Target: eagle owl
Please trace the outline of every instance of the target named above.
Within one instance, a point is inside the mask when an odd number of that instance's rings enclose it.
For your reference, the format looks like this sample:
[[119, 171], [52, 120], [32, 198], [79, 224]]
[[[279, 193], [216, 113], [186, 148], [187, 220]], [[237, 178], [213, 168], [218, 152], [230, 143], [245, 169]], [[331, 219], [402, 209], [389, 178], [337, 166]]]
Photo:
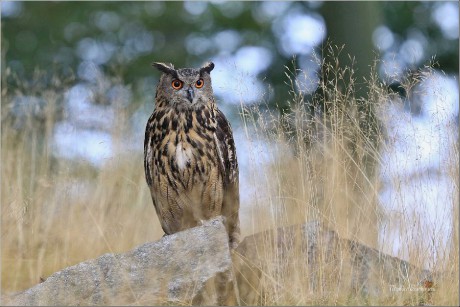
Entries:
[[234, 140], [231, 127], [225, 116], [217, 107], [213, 93], [210, 73], [215, 65], [210, 62], [198, 69], [190, 68], [175, 69], [172, 64], [152, 63], [162, 73], [157, 87], [155, 99], [155, 108], [146, 125], [144, 145], [144, 165], [146, 180], [150, 190], [153, 203], [165, 234], [170, 234], [199, 225], [203, 221], [219, 215], [224, 215], [230, 247], [235, 248], [239, 241], [239, 190], [238, 167]]

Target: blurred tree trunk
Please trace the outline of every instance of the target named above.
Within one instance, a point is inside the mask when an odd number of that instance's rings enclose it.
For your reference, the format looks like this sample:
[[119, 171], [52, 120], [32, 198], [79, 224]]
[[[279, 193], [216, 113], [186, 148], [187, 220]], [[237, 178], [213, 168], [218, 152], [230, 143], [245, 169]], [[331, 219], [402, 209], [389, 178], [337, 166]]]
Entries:
[[[344, 47], [340, 53], [332, 58], [325, 57], [326, 62], [335, 66], [335, 62], [338, 58], [339, 67], [342, 69], [353, 64], [355, 82], [355, 99], [362, 99], [363, 103], [358, 103], [358, 112], [365, 115], [360, 121], [361, 131], [368, 138], [375, 140], [378, 123], [375, 116], [372, 104], [368, 103], [367, 84], [364, 83], [364, 78], [369, 78], [376, 55], [372, 39], [373, 30], [383, 22], [381, 2], [333, 2], [325, 1], [321, 9], [327, 28], [327, 37], [333, 46]], [[352, 159], [358, 163], [352, 163], [348, 173], [348, 179], [354, 178], [356, 203], [351, 207], [341, 202], [336, 202], [329, 208], [325, 208], [325, 210], [342, 217], [347, 217], [336, 220], [336, 225], [332, 225], [344, 236], [358, 239], [369, 245], [377, 247], [378, 230], [378, 195], [374, 184], [376, 175], [375, 168], [376, 162], [374, 158], [375, 154], [357, 154], [363, 151], [362, 145], [352, 144]], [[350, 60], [350, 56], [355, 59], [354, 64]], [[377, 148], [377, 140], [372, 147]]]
[[359, 86], [356, 88], [358, 97], [366, 97], [366, 89], [361, 86], [363, 82], [363, 77], [369, 76], [370, 70], [370, 66], [375, 58], [375, 54], [372, 39], [372, 35], [375, 28], [383, 22], [381, 2], [360, 2], [356, 1], [352, 2], [347, 2], [325, 1], [321, 9], [322, 16], [324, 17], [327, 29], [327, 36], [333, 45], [341, 46], [344, 45], [344, 49], [339, 56], [339, 63], [343, 66], [350, 65], [348, 55], [356, 58], [355, 71], [355, 76]]

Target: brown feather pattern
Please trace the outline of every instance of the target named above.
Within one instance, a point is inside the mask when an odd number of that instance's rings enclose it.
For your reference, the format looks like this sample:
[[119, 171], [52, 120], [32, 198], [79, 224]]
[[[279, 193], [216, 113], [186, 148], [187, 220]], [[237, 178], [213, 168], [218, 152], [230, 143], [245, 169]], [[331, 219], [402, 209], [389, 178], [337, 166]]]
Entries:
[[[151, 192], [152, 200], [163, 229], [168, 235], [200, 224], [201, 221], [220, 215], [224, 215], [231, 248], [235, 248], [239, 241], [239, 198], [238, 167], [235, 144], [230, 124], [224, 115], [217, 107], [213, 97], [206, 93], [191, 102], [173, 98], [169, 99], [169, 94], [161, 92], [163, 87], [167, 88], [170, 78], [183, 77], [185, 84], [192, 83], [194, 71], [199, 79], [205, 72], [208, 77], [204, 81], [210, 83], [209, 72], [202, 68], [201, 70], [189, 69], [178, 70], [170, 76], [164, 73], [157, 89], [155, 109], [147, 122], [144, 143], [144, 164], [146, 180]], [[174, 68], [168, 67], [164, 72]]]

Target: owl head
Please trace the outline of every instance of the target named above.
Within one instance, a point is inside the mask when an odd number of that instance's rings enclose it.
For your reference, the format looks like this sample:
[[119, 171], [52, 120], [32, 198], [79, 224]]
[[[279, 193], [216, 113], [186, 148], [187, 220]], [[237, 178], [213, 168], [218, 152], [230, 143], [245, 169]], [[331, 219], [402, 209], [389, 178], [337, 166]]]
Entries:
[[157, 89], [156, 99], [157, 103], [162, 102], [179, 109], [191, 109], [201, 105], [211, 103], [213, 100], [213, 94], [210, 73], [214, 68], [214, 64], [210, 62], [207, 63], [199, 69], [191, 68], [187, 68], [175, 69], [173, 65], [164, 63], [155, 62], [152, 65], [162, 72]]

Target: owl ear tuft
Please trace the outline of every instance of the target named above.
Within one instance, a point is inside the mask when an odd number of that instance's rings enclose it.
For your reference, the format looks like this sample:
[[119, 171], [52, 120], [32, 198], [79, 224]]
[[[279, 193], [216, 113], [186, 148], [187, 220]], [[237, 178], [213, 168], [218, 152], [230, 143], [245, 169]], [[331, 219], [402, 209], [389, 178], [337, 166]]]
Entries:
[[200, 68], [200, 76], [203, 72], [207, 72], [208, 74], [213, 70], [215, 65], [211, 62], [207, 62], [205, 65]]
[[175, 69], [174, 68], [173, 64], [169, 63], [155, 62], [151, 65], [164, 73], [169, 74], [177, 78], [177, 73]]

